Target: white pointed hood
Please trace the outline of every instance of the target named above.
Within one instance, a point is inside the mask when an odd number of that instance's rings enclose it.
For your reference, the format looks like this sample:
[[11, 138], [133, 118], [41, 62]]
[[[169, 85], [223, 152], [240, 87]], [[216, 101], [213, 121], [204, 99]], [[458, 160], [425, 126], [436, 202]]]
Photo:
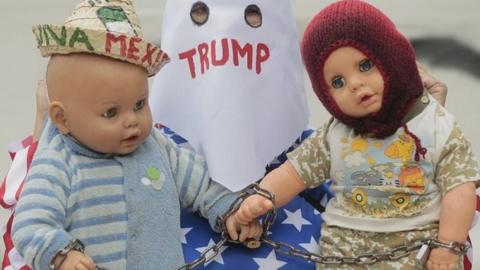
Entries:
[[[290, 146], [306, 127], [308, 120], [308, 112], [304, 90], [303, 68], [300, 58], [298, 35], [291, 8], [290, 0], [237, 0], [233, 1], [217, 0], [171, 0], [166, 3], [162, 32], [162, 49], [170, 55], [171, 62], [155, 77], [151, 93], [151, 103], [155, 121], [167, 126], [187, 139], [196, 150], [206, 158], [211, 176], [216, 181], [235, 191], [261, 178], [264, 174], [266, 165], [277, 155]], [[195, 3], [200, 3], [201, 25], [195, 23], [191, 11]], [[253, 21], [248, 19], [252, 13]]]

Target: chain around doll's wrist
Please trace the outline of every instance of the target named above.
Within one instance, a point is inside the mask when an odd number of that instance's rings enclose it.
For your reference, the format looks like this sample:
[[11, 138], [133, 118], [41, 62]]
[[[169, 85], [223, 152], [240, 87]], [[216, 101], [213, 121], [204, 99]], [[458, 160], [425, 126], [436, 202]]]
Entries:
[[471, 246], [469, 242], [465, 242], [463, 243], [455, 241], [446, 241], [438, 239], [432, 241], [429, 246], [435, 248], [439, 247], [440, 248], [444, 248], [457, 255], [461, 256], [466, 254], [468, 250]]
[[[52, 258], [49, 264], [49, 268], [53, 270], [58, 270], [67, 258], [67, 254], [71, 251], [77, 251], [83, 253], [85, 248], [83, 243], [80, 240], [76, 239], [72, 239], [67, 246], [57, 251], [55, 254]], [[61, 259], [58, 263], [58, 265], [54, 265], [57, 258], [61, 258]]]

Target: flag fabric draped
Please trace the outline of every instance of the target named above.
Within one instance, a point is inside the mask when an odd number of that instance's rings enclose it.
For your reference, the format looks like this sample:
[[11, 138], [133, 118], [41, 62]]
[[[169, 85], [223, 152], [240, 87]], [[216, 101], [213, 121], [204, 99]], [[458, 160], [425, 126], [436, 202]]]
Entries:
[[[2, 260], [2, 270], [26, 270], [30, 269], [24, 262], [20, 254], [16, 251], [11, 238], [11, 228], [15, 206], [21, 191], [24, 180], [36, 149], [37, 145], [30, 137], [16, 144], [16, 148], [9, 151], [13, 161], [11, 167], [0, 186], [0, 205], [12, 213], [7, 221], [2, 221], [3, 228], [1, 232], [6, 249]], [[302, 197], [298, 196], [283, 208], [278, 209], [276, 221], [270, 229], [269, 238], [276, 241], [288, 243], [296, 248], [316, 253], [320, 252], [318, 243], [320, 236], [320, 227], [323, 222], [318, 211]], [[267, 270], [277, 269], [281, 270], [292, 269], [315, 269], [315, 265], [302, 259], [287, 256], [275, 251], [272, 247], [264, 244], [259, 249], [249, 249], [241, 245], [229, 245], [220, 250], [218, 255], [205, 265], [197, 268], [210, 270], [221, 269], [244, 270], [250, 269]], [[207, 248], [212, 246], [220, 240], [220, 235], [212, 231], [207, 221], [193, 213], [182, 211], [181, 221], [183, 249], [186, 263], [195, 260]], [[321, 186], [306, 196], [315, 196], [319, 207], [324, 207], [333, 194], [328, 190], [328, 183]], [[286, 158], [286, 152], [290, 151], [313, 131], [307, 129], [291, 148], [280, 155], [267, 167], [267, 171], [272, 169], [281, 164]], [[189, 147], [187, 141], [167, 128], [162, 127], [162, 131], [180, 146]], [[465, 270], [471, 270], [473, 254], [480, 256], [479, 248], [473, 242], [473, 247], [465, 257]], [[480, 215], [480, 190], [477, 194], [477, 204], [476, 223]]]
[[2, 270], [26, 270], [30, 269], [25, 263], [21, 256], [14, 247], [11, 237], [11, 232], [15, 205], [18, 200], [23, 184], [35, 152], [38, 143], [33, 141], [32, 137], [29, 137], [22, 141], [11, 145], [9, 151], [10, 156], [13, 160], [10, 169], [0, 185], [0, 206], [7, 210], [11, 213], [8, 219], [5, 223], [2, 221], [3, 226], [1, 232], [5, 247], [5, 251], [3, 255], [2, 266]]

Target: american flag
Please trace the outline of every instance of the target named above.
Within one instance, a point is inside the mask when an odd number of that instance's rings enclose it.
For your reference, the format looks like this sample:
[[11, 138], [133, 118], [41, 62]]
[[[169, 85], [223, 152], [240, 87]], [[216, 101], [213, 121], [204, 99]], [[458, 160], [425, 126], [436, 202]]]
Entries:
[[[30, 269], [24, 262], [22, 257], [14, 248], [10, 234], [15, 204], [18, 199], [26, 175], [37, 146], [30, 137], [18, 143], [9, 152], [13, 161], [9, 171], [0, 186], [0, 205], [12, 213], [2, 229], [3, 240], [6, 248], [2, 263], [2, 270], [26, 270]], [[318, 211], [309, 203], [299, 196], [284, 207], [278, 210], [276, 221], [270, 229], [269, 238], [276, 241], [288, 243], [296, 248], [316, 253], [320, 252], [318, 243], [320, 236], [320, 227], [323, 222]], [[229, 245], [219, 251], [218, 255], [205, 265], [197, 268], [210, 270], [219, 269], [246, 270], [254, 269], [263, 270], [315, 269], [315, 265], [304, 260], [284, 255], [278, 252], [268, 245], [263, 245], [257, 249], [249, 249], [240, 245]], [[220, 240], [220, 235], [212, 231], [207, 221], [195, 214], [183, 210], [181, 218], [181, 224], [183, 235], [182, 243], [186, 263], [195, 260], [207, 248], [212, 246]], [[324, 206], [333, 195], [328, 189], [328, 183], [311, 192], [315, 196], [318, 203], [317, 208]], [[282, 163], [286, 158], [285, 153], [291, 150], [306, 137], [311, 134], [311, 130], [305, 132], [290, 149], [280, 155], [266, 170], [270, 170]], [[163, 132], [179, 145], [188, 147], [187, 141], [167, 128], [162, 128]], [[471, 270], [472, 248], [465, 258], [465, 270]], [[480, 191], [477, 197], [477, 206], [476, 221], [480, 215]], [[480, 256], [480, 252], [476, 252], [476, 256]]]
[[31, 136], [19, 142], [10, 145], [9, 154], [13, 161], [12, 162], [11, 167], [0, 186], [0, 205], [11, 213], [5, 225], [2, 221], [3, 226], [1, 233], [3, 237], [3, 241], [5, 246], [5, 251], [2, 262], [2, 270], [29, 270], [30, 268], [25, 264], [23, 259], [14, 247], [11, 235], [11, 231], [15, 205], [18, 200], [26, 176], [34, 154], [36, 150], [37, 144]]

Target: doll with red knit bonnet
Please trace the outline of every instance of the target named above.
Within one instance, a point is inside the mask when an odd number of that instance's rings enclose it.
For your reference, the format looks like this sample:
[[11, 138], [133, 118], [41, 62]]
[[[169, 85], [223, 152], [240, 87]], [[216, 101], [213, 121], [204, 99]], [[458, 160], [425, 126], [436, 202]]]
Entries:
[[[463, 269], [461, 258], [467, 248], [465, 242], [475, 213], [475, 188], [479, 186], [480, 171], [469, 142], [463, 134], [454, 117], [424, 90], [416, 64], [414, 50], [410, 43], [383, 13], [366, 2], [355, 0], [346, 0], [333, 3], [318, 13], [306, 28], [302, 44], [302, 56], [316, 95], [334, 117], [288, 156], [288, 161], [265, 177], [259, 185], [275, 194], [275, 207], [280, 207], [304, 189], [318, 186], [327, 179], [333, 179], [332, 189], [337, 195], [329, 201], [322, 217], [325, 222], [322, 226], [320, 243], [322, 256], [357, 257], [364, 254], [388, 253], [401, 246], [412, 246], [422, 241], [432, 239], [427, 252], [420, 252], [416, 249], [400, 259], [383, 258], [368, 265], [367, 269]], [[242, 223], [248, 222], [272, 208], [272, 202], [258, 195], [253, 195], [243, 202], [235, 217]], [[333, 267], [337, 269], [364, 269], [364, 266], [351, 263], [338, 265], [317, 265], [319, 269]]]

